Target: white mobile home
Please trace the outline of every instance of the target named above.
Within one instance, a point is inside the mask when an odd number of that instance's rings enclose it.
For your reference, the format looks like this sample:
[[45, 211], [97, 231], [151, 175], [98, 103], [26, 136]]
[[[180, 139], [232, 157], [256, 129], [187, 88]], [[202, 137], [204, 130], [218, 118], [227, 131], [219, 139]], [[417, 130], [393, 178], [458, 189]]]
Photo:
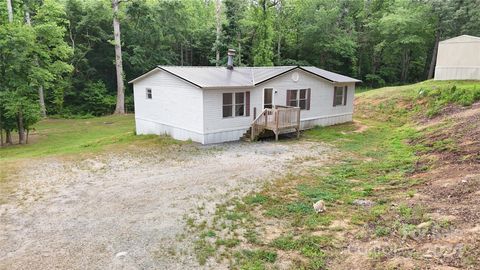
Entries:
[[266, 129], [272, 129], [275, 134], [309, 128], [319, 125], [329, 125], [351, 121], [352, 119], [355, 84], [359, 80], [313, 67], [287, 66], [273, 67], [194, 67], [160, 66], [133, 80], [135, 108], [136, 134], [167, 134], [178, 140], [191, 140], [205, 144], [238, 140], [248, 131], [255, 133], [248, 135], [253, 138]]
[[434, 80], [480, 80], [480, 37], [464, 35], [439, 42]]

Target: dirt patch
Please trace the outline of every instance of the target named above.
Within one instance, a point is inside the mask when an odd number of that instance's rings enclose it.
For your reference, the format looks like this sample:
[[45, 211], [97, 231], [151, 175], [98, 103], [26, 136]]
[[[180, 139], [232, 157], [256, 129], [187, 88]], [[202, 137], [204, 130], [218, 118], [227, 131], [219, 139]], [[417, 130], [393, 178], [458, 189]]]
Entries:
[[[93, 158], [81, 158], [69, 160], [52, 158], [33, 161], [0, 185], [0, 196], [7, 199], [0, 206], [0, 269], [27, 269], [35, 265], [35, 269], [198, 269], [199, 265], [192, 253], [191, 236], [185, 233], [186, 222], [184, 216], [201, 208], [204, 215], [212, 215], [217, 205], [235, 196], [241, 196], [258, 188], [267, 180], [283, 175], [294, 161], [316, 157], [317, 162], [328, 157], [329, 149], [321, 144], [308, 142], [282, 143], [265, 142], [261, 143], [237, 143], [203, 147], [180, 147], [170, 151], [161, 151], [140, 149], [122, 153], [106, 154]], [[14, 185], [15, 188], [3, 189], [7, 185]], [[215, 266], [207, 264], [204, 268], [210, 269]]]
[[419, 121], [418, 130], [422, 131], [423, 135], [410, 143], [416, 146], [421, 146], [418, 154], [421, 158], [418, 168], [410, 177], [422, 183], [411, 188], [412, 193], [408, 196], [399, 196], [387, 193], [394, 201], [394, 207], [403, 204], [409, 207], [422, 207], [426, 213], [421, 223], [409, 222], [405, 223], [385, 222], [390, 227], [385, 231], [385, 224], [370, 223], [365, 226], [362, 234], [350, 237], [349, 245], [331, 265], [332, 269], [477, 269], [480, 264], [480, 226], [480, 154], [480, 102], [469, 108], [462, 108], [453, 105], [444, 109], [439, 116], [432, 119], [424, 118]]

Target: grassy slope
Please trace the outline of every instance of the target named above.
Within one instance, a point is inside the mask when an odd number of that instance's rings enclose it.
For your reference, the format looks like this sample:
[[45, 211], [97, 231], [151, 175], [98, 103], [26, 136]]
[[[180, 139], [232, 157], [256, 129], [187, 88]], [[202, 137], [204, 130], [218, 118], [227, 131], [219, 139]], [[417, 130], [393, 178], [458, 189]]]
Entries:
[[[301, 175], [291, 175], [277, 181], [260, 192], [230, 202], [220, 207], [212, 224], [208, 226], [201, 222], [190, 222], [192, 230], [201, 232], [195, 248], [201, 263], [211, 256], [229, 261], [233, 268], [244, 269], [265, 269], [277, 264], [290, 263], [294, 269], [321, 269], [341, 264], [345, 258], [338, 253], [345, 248], [351, 231], [355, 231], [358, 239], [373, 239], [388, 236], [400, 238], [427, 232], [419, 231], [416, 225], [429, 220], [424, 207], [395, 202], [414, 195], [421, 180], [410, 176], [419, 169], [417, 153], [429, 146], [408, 144], [407, 141], [413, 141], [424, 135], [413, 127], [414, 119], [440, 113], [443, 107], [451, 103], [469, 105], [480, 98], [480, 82], [439, 82], [429, 81], [413, 85], [383, 88], [358, 94], [355, 118], [370, 127], [361, 133], [353, 132], [358, 128], [352, 123], [310, 130], [304, 134], [304, 139], [333, 144], [341, 150], [340, 155], [330, 167], [314, 168]], [[363, 267], [380, 267], [385, 254], [373, 251], [368, 254], [372, 264]], [[447, 221], [431, 221], [426, 229], [430, 233], [446, 229], [449, 225]], [[327, 203], [327, 212], [320, 215], [313, 212], [312, 204], [320, 199]], [[376, 202], [375, 206], [366, 208], [352, 204], [355, 199], [366, 199]], [[281, 234], [272, 240], [268, 237], [269, 231], [281, 229]], [[349, 224], [345, 226], [337, 226], [343, 223]]]
[[35, 126], [35, 130], [30, 136], [30, 143], [24, 146], [16, 145], [0, 148], [0, 162], [14, 161], [26, 158], [41, 157], [66, 154], [89, 153], [98, 151], [110, 146], [116, 147], [132, 143], [143, 143], [167, 141], [174, 141], [164, 137], [159, 138], [156, 136], [135, 136], [134, 131], [134, 120], [133, 115], [127, 115], [123, 116], [111, 116], [87, 119], [49, 119], [41, 121]]

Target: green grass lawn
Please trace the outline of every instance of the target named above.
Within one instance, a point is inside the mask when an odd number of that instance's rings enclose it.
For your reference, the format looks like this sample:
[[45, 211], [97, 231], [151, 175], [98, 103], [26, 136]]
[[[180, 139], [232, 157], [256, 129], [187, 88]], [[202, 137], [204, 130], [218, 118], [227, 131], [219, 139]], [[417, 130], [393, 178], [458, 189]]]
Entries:
[[35, 125], [35, 130], [31, 132], [29, 145], [16, 145], [0, 148], [0, 162], [11, 161], [25, 158], [40, 157], [65, 154], [86, 153], [96, 152], [110, 146], [122, 146], [132, 143], [174, 143], [172, 139], [160, 136], [136, 136], [134, 132], [134, 115], [115, 115], [86, 119], [49, 119], [43, 120]]

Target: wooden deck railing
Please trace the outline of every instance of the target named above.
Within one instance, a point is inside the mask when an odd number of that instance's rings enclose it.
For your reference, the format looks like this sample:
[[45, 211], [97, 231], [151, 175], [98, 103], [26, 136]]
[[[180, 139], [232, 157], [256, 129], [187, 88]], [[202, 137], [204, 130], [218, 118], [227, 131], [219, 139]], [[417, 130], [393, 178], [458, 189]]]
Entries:
[[255, 140], [264, 130], [272, 130], [275, 134], [277, 140], [278, 136], [281, 132], [288, 130], [295, 129], [298, 133], [300, 130], [300, 107], [276, 106], [273, 109], [268, 108], [264, 109], [260, 115], [252, 122], [251, 127], [251, 140]]

